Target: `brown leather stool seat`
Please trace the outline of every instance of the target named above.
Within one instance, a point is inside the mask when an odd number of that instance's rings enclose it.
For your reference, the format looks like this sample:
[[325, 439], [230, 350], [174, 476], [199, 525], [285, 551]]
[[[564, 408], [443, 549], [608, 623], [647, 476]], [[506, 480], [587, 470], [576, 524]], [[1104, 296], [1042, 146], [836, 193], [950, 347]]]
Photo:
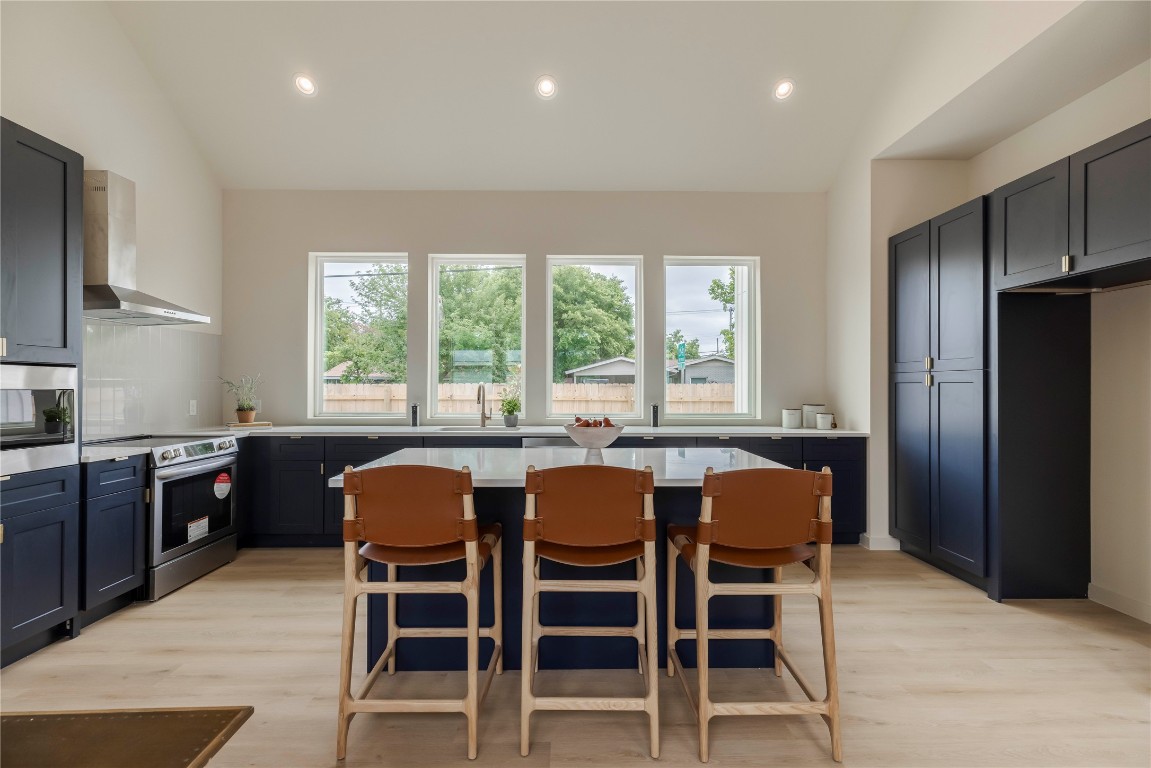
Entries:
[[[465, 543], [461, 542], [423, 547], [402, 547], [371, 543], [364, 544], [359, 551], [360, 557], [382, 564], [407, 565], [433, 565], [465, 559]], [[498, 523], [479, 526], [479, 539], [477, 543], [478, 556], [481, 570], [485, 567], [494, 547], [498, 544], [502, 534], [502, 526]]]
[[[649, 718], [650, 751], [653, 758], [659, 756], [657, 657], [648, 651], [657, 647], [655, 560], [654, 478], [650, 466], [641, 471], [602, 465], [577, 465], [538, 470], [529, 466], [525, 480], [526, 508], [524, 523], [521, 720], [521, 754], [527, 756], [530, 749], [530, 716], [535, 710], [642, 710]], [[638, 645], [639, 671], [646, 676], [646, 691], [642, 697], [612, 697], [536, 696], [533, 686], [538, 669], [539, 645], [542, 636], [587, 636], [634, 637]], [[540, 624], [540, 595], [547, 592], [635, 592], [638, 616], [634, 626], [547, 626]], [[540, 576], [543, 560], [577, 566], [594, 567], [636, 562], [636, 579], [548, 579]]]
[[[337, 760], [345, 758], [350, 721], [359, 712], [461, 712], [467, 717], [468, 758], [475, 759], [478, 749], [478, 710], [495, 674], [502, 672], [502, 530], [500, 524], [479, 525], [475, 516], [471, 475], [467, 466], [459, 470], [422, 466], [387, 466], [358, 471], [347, 466], [344, 476], [345, 513], [344, 522], [345, 581], [337, 743]], [[467, 639], [467, 692], [463, 699], [383, 699], [367, 697], [385, 666], [390, 674], [395, 673], [395, 651], [399, 639], [420, 637], [462, 637]], [[357, 598], [364, 594], [387, 594], [387, 645], [356, 695], [350, 691]], [[466, 628], [399, 627], [395, 602], [399, 594], [463, 594], [467, 607]], [[432, 565], [463, 560], [467, 571], [459, 581], [399, 581], [398, 566]], [[479, 578], [489, 559], [493, 565], [494, 621], [491, 627], [479, 627]], [[495, 645], [482, 683], [478, 671], [479, 639], [490, 638]], [[387, 581], [368, 580], [368, 561], [386, 565]]]
[[[830, 506], [832, 486], [830, 469], [821, 472], [787, 469], [746, 469], [717, 474], [709, 467], [703, 481], [701, 514], [696, 526], [669, 525], [667, 529], [668, 676], [678, 673], [698, 723], [700, 761], [709, 761], [709, 719], [718, 715], [757, 715], [818, 714], [829, 724], [834, 761], [841, 761], [840, 719], [831, 604], [830, 544], [833, 536]], [[709, 641], [724, 639], [769, 639], [774, 645], [776, 677], [785, 665], [810, 701], [804, 702], [757, 701], [715, 702], [709, 696]], [[817, 699], [812, 686], [793, 664], [783, 645], [780, 600], [784, 594], [813, 594], [819, 603], [826, 690], [823, 700]], [[774, 621], [769, 629], [709, 629], [708, 601], [714, 596], [773, 595]], [[677, 560], [682, 560], [695, 575], [695, 629], [680, 629], [676, 622], [676, 590]], [[735, 566], [770, 570], [772, 583], [710, 582], [709, 565], [713, 561]], [[689, 685], [675, 646], [679, 639], [696, 640], [698, 697]], [[803, 562], [815, 575], [809, 584], [782, 583], [782, 567]]]

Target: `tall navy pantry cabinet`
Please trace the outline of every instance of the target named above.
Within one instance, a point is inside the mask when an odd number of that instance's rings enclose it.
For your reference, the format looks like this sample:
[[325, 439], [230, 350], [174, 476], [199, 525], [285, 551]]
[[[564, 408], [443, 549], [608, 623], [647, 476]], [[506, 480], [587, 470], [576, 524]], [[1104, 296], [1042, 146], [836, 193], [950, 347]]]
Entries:
[[889, 241], [891, 360], [890, 397], [890, 526], [902, 549], [982, 587], [986, 568], [985, 397], [986, 260], [983, 200], [982, 196], [893, 237]]

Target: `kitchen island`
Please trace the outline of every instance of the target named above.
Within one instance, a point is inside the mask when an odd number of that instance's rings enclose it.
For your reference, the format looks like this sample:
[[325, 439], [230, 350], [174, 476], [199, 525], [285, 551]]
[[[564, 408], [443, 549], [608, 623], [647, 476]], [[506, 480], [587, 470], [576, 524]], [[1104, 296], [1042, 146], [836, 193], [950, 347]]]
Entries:
[[[667, 524], [689, 524], [698, 519], [703, 475], [709, 465], [718, 472], [750, 468], [781, 468], [780, 464], [734, 448], [606, 448], [599, 451], [562, 447], [552, 448], [407, 448], [354, 468], [418, 465], [453, 468], [470, 467], [474, 489], [476, 513], [481, 523], [501, 522], [503, 529], [504, 664], [508, 668], [519, 669], [522, 598], [522, 525], [526, 466], [541, 468], [590, 463], [638, 469], [651, 465], [655, 480], [655, 495], [659, 654], [661, 666], [666, 663], [666, 560], [665, 533]], [[636, 598], [629, 594], [554, 593], [541, 598], [541, 619], [544, 624], [595, 625], [632, 625], [636, 619]], [[636, 643], [629, 638], [544, 637], [540, 647], [540, 668], [629, 668], [636, 664]], [[402, 669], [464, 669], [465, 640], [457, 638], [420, 638], [397, 646], [397, 666]], [[463, 626], [463, 600], [453, 595], [406, 595], [397, 604], [400, 625]], [[738, 628], [771, 626], [771, 598], [717, 597], [711, 601], [712, 627]], [[719, 643], [712, 653], [712, 666], [769, 667], [774, 663], [770, 641], [738, 640]], [[372, 665], [387, 645], [386, 595], [371, 595], [368, 613], [368, 665]], [[444, 565], [400, 568], [400, 578], [462, 578], [463, 561]], [[677, 614], [690, 626], [694, 598], [691, 574], [681, 562], [677, 593]], [[712, 565], [713, 581], [738, 581], [767, 578], [764, 573]], [[492, 568], [486, 568], [481, 583], [481, 624], [490, 624], [492, 617]], [[545, 561], [545, 578], [588, 578], [589, 570]], [[595, 577], [616, 578], [634, 577], [633, 563], [601, 568]], [[685, 665], [694, 665], [694, 648], [685, 643], [680, 650]], [[371, 579], [385, 579], [384, 566], [369, 564]], [[329, 478], [330, 487], [342, 487], [342, 474]], [[589, 489], [589, 503], [594, 503], [594, 489]]]

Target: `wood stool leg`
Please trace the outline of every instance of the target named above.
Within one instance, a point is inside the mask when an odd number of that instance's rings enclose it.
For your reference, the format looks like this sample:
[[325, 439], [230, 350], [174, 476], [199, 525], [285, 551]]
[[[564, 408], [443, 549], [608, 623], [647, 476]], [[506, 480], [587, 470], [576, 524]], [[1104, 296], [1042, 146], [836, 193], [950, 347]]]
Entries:
[[534, 575], [534, 547], [529, 543], [525, 548], [523, 563], [523, 614], [521, 624], [521, 723], [520, 748], [521, 756], [528, 756], [530, 749], [530, 718], [534, 705], [533, 697], [534, 655], [534, 631], [536, 607], [538, 603]]
[[823, 594], [818, 596], [820, 621], [826, 682], [828, 714], [824, 716], [829, 728], [832, 745], [832, 758], [837, 762], [842, 762], [842, 749], [836, 657], [832, 613], [832, 603], [829, 589], [825, 584]]
[[469, 573], [465, 592], [467, 604], [467, 694], [465, 704], [465, 714], [467, 719], [468, 739], [468, 759], [476, 759], [478, 749], [478, 661], [479, 639], [479, 575], [469, 563]]
[[667, 553], [666, 563], [667, 575], [667, 593], [666, 597], [667, 605], [667, 673], [668, 677], [674, 677], [674, 665], [671, 657], [678, 635], [676, 623], [676, 576], [678, 565], [678, 552], [669, 538], [666, 545]]
[[356, 606], [357, 596], [354, 585], [345, 585], [341, 642], [340, 689], [339, 698], [336, 756], [339, 761], [345, 759], [349, 727], [354, 713], [349, 710], [352, 702], [351, 683], [353, 644], [355, 632]]
[[[782, 664], [779, 650], [782, 643], [782, 595], [771, 595], [773, 603], [774, 659], [774, 671], [776, 677], [782, 677]], [[771, 569], [772, 582], [777, 584], [782, 582], [782, 567]]]
[[[394, 645], [398, 645], [398, 625], [397, 616], [399, 594], [394, 593], [387, 595], [387, 632], [388, 642]], [[387, 582], [394, 582], [398, 580], [398, 567], [393, 564], [387, 564]], [[395, 675], [397, 648], [394, 649], [387, 663], [388, 675]]]
[[645, 545], [645, 562], [643, 586], [643, 601], [646, 612], [645, 623], [646, 639], [647, 683], [648, 691], [645, 707], [648, 711], [652, 759], [658, 758], [660, 753], [659, 730], [658, 681], [658, 633], [656, 603], [655, 545], [652, 541]]
[[702, 564], [697, 553], [696, 582], [695, 594], [696, 604], [697, 670], [699, 697], [698, 706], [699, 744], [699, 756], [701, 762], [709, 762], [709, 721], [711, 714], [711, 702], [709, 696], [709, 653], [708, 630], [709, 625], [708, 608], [708, 573], [706, 564]]
[[[636, 594], [637, 611], [636, 616], [636, 638], [638, 647], [637, 668], [640, 675], [645, 674], [644, 665], [645, 651], [649, 649], [646, 645], [646, 621], [645, 596], [643, 592], [639, 590]], [[644, 564], [641, 559], [636, 559], [636, 575], [637, 581], [641, 580], [644, 573]], [[654, 651], [654, 646], [650, 647]]]
[[502, 588], [502, 555], [503, 541], [502, 537], [496, 543], [492, 553], [493, 575], [494, 619], [492, 633], [494, 641], [499, 648], [500, 654], [496, 663], [496, 674], [502, 674], [504, 670], [503, 647], [503, 611]]

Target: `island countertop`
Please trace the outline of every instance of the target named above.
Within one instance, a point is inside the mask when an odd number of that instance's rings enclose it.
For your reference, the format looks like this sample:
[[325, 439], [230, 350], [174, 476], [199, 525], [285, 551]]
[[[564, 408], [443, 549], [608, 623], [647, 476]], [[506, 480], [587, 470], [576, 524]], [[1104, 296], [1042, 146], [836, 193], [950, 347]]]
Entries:
[[[716, 472], [753, 468], [785, 468], [782, 464], [733, 448], [605, 448], [601, 450], [564, 447], [526, 448], [407, 448], [354, 468], [365, 469], [382, 466], [411, 465], [433, 466], [458, 469], [466, 465], [470, 468], [474, 487], [524, 487], [527, 466], [532, 465], [538, 469], [583, 464], [598, 464], [635, 469], [652, 466], [656, 487], [700, 487], [706, 469], [711, 466]], [[329, 478], [329, 487], [343, 487], [343, 478], [341, 474]]]

